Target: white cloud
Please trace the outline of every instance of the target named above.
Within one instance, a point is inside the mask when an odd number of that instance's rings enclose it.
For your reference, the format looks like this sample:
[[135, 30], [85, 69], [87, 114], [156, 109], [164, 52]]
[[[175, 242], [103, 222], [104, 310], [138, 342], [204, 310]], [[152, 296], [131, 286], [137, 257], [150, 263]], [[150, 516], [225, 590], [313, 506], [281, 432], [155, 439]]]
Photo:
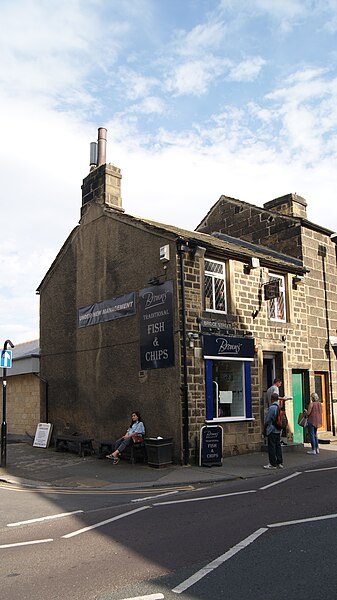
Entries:
[[166, 82], [166, 89], [176, 95], [180, 95], [191, 94], [197, 96], [204, 94], [208, 91], [209, 87], [213, 81], [223, 73], [228, 67], [228, 61], [215, 58], [211, 56], [206, 56], [202, 59], [198, 60], [192, 60], [179, 65], [175, 68]]
[[129, 108], [129, 112], [134, 112], [146, 114], [157, 114], [157, 115], [165, 113], [166, 107], [165, 103], [160, 97], [149, 96], [141, 102]]
[[153, 77], [145, 76], [134, 71], [128, 68], [129, 69], [120, 69], [119, 76], [119, 84], [124, 94], [127, 99], [132, 100], [142, 99], [145, 97], [150, 95], [153, 88], [158, 87], [160, 82], [157, 78]]
[[229, 79], [236, 81], [253, 81], [259, 74], [262, 68], [266, 63], [264, 59], [260, 57], [252, 57], [241, 62], [231, 68], [229, 72]]
[[180, 31], [176, 34], [177, 38], [174, 43], [175, 49], [178, 55], [195, 57], [206, 52], [207, 53], [213, 49], [218, 49], [226, 34], [227, 28], [223, 21], [215, 21], [197, 25], [190, 32]]

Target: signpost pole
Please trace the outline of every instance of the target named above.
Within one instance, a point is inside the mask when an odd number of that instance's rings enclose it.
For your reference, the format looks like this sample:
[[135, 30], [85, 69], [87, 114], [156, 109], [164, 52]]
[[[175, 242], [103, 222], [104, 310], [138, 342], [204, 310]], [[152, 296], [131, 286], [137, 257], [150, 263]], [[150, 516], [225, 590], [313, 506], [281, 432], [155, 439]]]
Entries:
[[[1, 426], [1, 467], [6, 467], [6, 460], [7, 438], [7, 433], [6, 410], [6, 391], [7, 383], [6, 379], [7, 369], [4, 365], [3, 370], [3, 405], [2, 418], [3, 418]], [[10, 340], [6, 340], [4, 343], [3, 353], [6, 353], [8, 343], [12, 349], [14, 346]], [[6, 366], [6, 356], [4, 364]]]

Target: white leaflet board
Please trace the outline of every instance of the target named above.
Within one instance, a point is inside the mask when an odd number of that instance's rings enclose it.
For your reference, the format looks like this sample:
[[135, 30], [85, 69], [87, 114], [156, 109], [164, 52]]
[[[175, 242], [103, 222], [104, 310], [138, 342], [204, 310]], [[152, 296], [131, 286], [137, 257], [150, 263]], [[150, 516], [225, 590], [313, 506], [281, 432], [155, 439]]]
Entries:
[[48, 423], [39, 423], [37, 426], [36, 432], [33, 444], [34, 447], [47, 448], [49, 445], [52, 432], [52, 424]]
[[233, 399], [233, 395], [232, 391], [220, 391], [219, 394], [219, 398], [220, 404], [231, 404]]

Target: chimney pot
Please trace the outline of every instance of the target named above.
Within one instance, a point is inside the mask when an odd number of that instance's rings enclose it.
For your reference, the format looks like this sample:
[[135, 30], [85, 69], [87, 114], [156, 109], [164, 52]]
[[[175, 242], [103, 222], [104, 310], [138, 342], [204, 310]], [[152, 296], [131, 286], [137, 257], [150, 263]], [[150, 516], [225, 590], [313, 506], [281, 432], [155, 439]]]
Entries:
[[102, 127], [98, 129], [98, 151], [97, 162], [97, 166], [99, 166], [103, 164], [106, 164], [106, 155], [107, 133], [107, 129]]
[[90, 170], [91, 170], [96, 167], [97, 167], [97, 157], [98, 153], [97, 148], [97, 143], [95, 142], [91, 142], [90, 145]]

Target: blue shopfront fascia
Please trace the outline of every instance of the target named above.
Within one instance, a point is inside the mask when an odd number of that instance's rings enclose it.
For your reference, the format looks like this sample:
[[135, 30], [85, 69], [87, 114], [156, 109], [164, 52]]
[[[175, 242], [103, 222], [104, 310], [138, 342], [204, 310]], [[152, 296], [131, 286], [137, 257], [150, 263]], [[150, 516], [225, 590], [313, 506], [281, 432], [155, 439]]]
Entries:
[[[253, 421], [254, 419], [252, 415], [252, 403], [251, 380], [251, 364], [254, 359], [252, 358], [240, 358], [228, 357], [220, 358], [212, 356], [204, 356], [206, 364], [206, 422], [232, 422]], [[244, 379], [245, 401], [245, 416], [239, 417], [225, 417], [213, 418], [213, 376], [212, 372], [214, 360], [223, 360], [228, 361], [232, 360], [243, 363], [244, 369]]]

